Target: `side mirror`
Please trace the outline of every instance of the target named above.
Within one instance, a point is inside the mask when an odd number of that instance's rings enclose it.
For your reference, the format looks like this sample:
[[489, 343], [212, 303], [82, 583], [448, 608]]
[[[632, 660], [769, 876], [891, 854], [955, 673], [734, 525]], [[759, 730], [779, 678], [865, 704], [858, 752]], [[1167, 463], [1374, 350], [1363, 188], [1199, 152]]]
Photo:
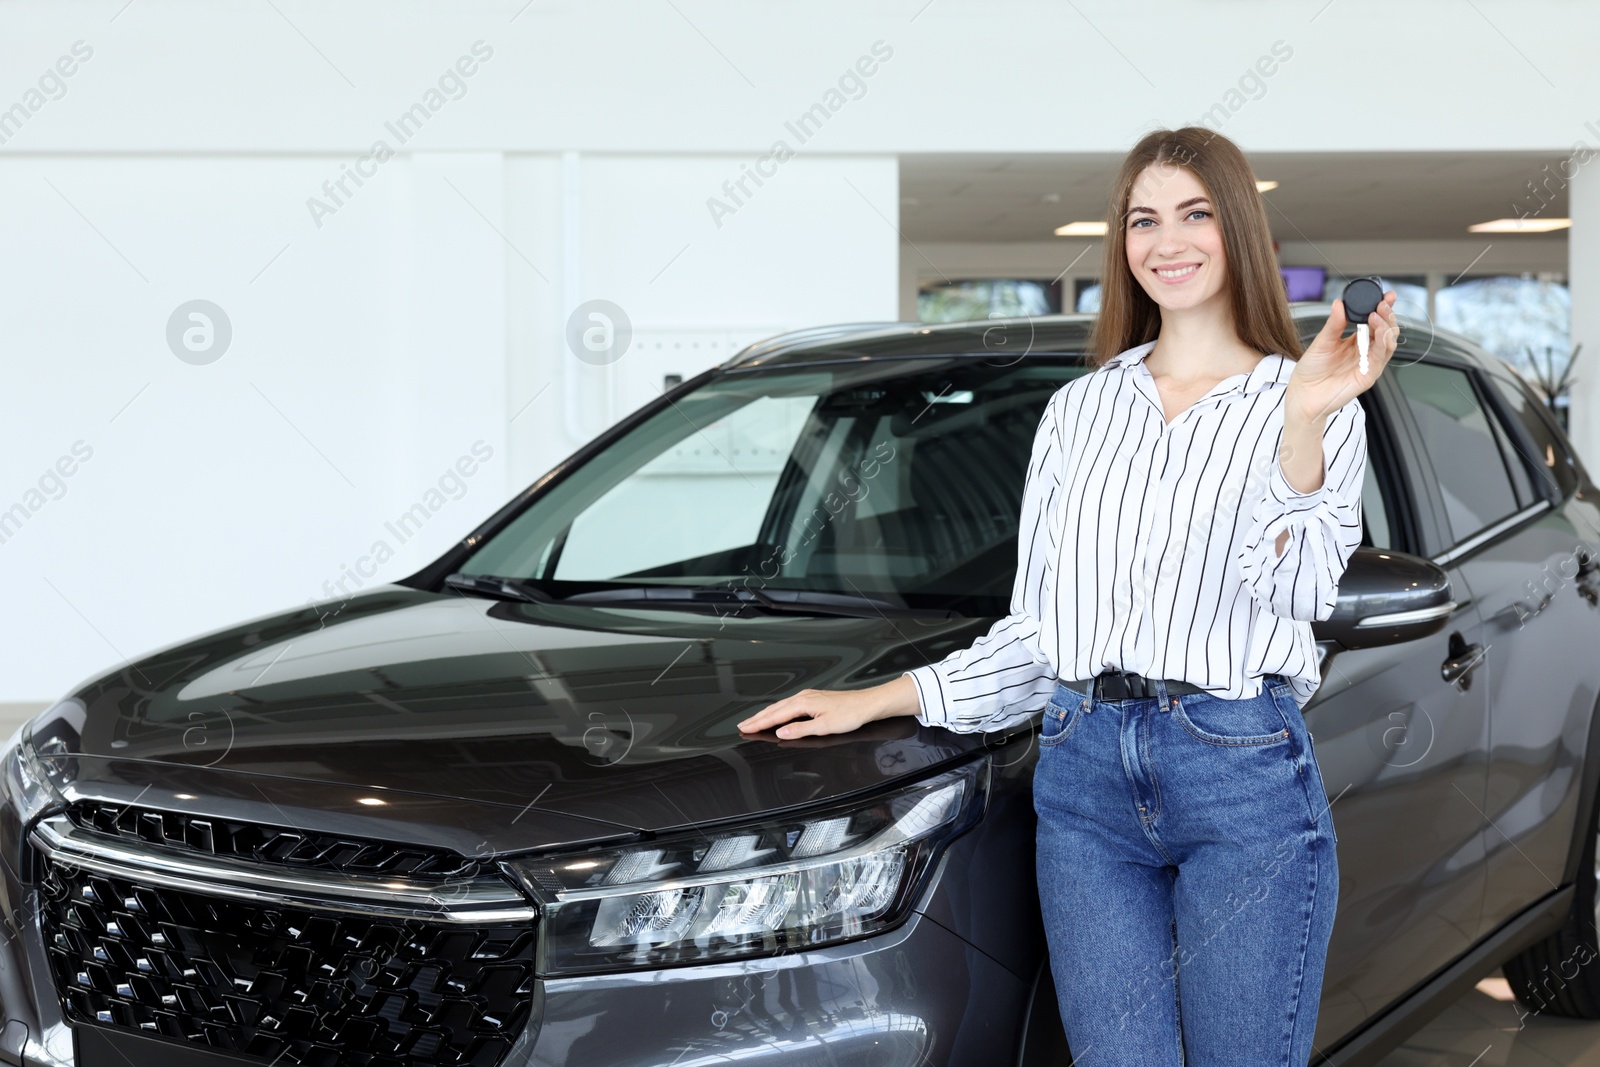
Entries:
[[1317, 640], [1332, 640], [1348, 650], [1398, 643], [1422, 638], [1444, 629], [1457, 606], [1446, 571], [1431, 560], [1387, 549], [1360, 547], [1353, 553], [1339, 584], [1339, 593], [1334, 612], [1328, 619], [1313, 621], [1313, 630]]

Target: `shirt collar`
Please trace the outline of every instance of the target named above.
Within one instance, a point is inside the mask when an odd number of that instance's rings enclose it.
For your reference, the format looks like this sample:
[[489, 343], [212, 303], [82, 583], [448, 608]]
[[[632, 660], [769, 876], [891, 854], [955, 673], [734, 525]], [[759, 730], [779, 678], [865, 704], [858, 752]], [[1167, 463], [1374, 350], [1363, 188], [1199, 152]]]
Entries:
[[[1232, 390], [1248, 394], [1273, 384], [1287, 384], [1295, 366], [1295, 361], [1278, 353], [1264, 355], [1242, 382], [1233, 386]], [[1105, 371], [1113, 367], [1122, 367], [1130, 369], [1142, 363], [1158, 342], [1153, 340], [1123, 351], [1115, 356], [1098, 370]]]

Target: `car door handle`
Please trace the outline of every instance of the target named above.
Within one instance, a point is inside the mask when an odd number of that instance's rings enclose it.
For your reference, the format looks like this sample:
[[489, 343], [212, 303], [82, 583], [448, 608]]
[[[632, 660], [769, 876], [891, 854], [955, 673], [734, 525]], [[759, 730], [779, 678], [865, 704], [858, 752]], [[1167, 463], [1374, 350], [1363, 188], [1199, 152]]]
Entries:
[[1470, 672], [1482, 662], [1488, 650], [1488, 646], [1466, 642], [1459, 632], [1450, 634], [1448, 658], [1441, 664], [1441, 676], [1444, 681], [1451, 683], [1464, 690], [1470, 687]]
[[1545, 609], [1553, 601], [1553, 595], [1547, 593], [1531, 606], [1527, 601], [1520, 599], [1511, 602], [1491, 616], [1489, 620], [1504, 628], [1520, 628], [1525, 625], [1527, 620], [1534, 617]]

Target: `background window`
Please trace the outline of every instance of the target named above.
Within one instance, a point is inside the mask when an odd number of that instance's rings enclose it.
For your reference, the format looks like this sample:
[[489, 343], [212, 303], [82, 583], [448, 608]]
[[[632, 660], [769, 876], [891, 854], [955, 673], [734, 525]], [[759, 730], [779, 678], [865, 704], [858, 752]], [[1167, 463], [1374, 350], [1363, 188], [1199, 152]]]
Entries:
[[1468, 276], [1438, 290], [1435, 296], [1437, 325], [1468, 337], [1528, 375], [1535, 369], [1535, 359], [1540, 370], [1552, 359], [1559, 374], [1570, 355], [1570, 293], [1562, 277], [1519, 275]]
[[1018, 279], [979, 279], [923, 283], [918, 294], [918, 315], [921, 322], [969, 321], [1000, 317], [1057, 314], [1062, 310], [1061, 281]]

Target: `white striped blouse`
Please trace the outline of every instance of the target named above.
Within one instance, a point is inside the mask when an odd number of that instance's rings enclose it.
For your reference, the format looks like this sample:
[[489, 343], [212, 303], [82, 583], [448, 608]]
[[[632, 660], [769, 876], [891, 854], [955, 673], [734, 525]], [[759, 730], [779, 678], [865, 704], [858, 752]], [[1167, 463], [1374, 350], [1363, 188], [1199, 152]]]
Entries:
[[[1167, 425], [1155, 380], [1144, 362], [1155, 341], [1131, 348], [1054, 393], [1036, 430], [1020, 513], [1017, 574], [1009, 613], [967, 648], [909, 672], [919, 692], [920, 722], [960, 732], [994, 731], [1018, 724], [1041, 710], [1060, 679], [1082, 679], [1117, 670], [1191, 682], [1226, 700], [1257, 696], [1265, 675], [1283, 674], [1303, 708], [1322, 681], [1311, 621], [1332, 615], [1339, 580], [1362, 537], [1361, 497], [1366, 465], [1365, 412], [1357, 397], [1330, 415], [1324, 427], [1324, 482], [1309, 494], [1292, 489], [1279, 462], [1285, 389], [1296, 363], [1281, 354], [1265, 355], [1251, 371], [1226, 378]], [[1276, 554], [1276, 540], [1284, 529], [1290, 534], [1281, 557]]]

